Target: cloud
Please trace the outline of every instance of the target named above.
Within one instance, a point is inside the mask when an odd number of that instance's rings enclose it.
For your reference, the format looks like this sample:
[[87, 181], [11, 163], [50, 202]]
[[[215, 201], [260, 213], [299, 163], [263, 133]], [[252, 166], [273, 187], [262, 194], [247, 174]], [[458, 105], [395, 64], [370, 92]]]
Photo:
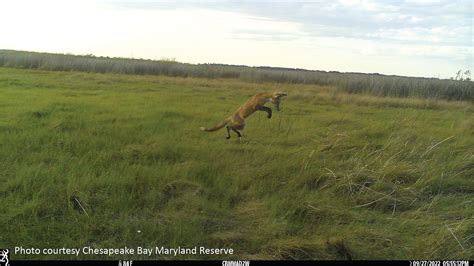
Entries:
[[[90, 0], [70, 2], [55, 0], [35, 1], [29, 0], [3, 2], [0, 23], [10, 26], [2, 28], [2, 35], [8, 37], [0, 39], [0, 48], [34, 50], [56, 52], [89, 53], [113, 56], [131, 56], [156, 59], [164, 56], [177, 58], [186, 62], [202, 63], [207, 62], [258, 65], [267, 65], [329, 70], [373, 72], [394, 74], [431, 76], [440, 73], [448, 76], [458, 68], [473, 68], [472, 55], [472, 3], [468, 0], [447, 1], [401, 0], [376, 1], [370, 0], [343, 0], [335, 1], [307, 0], [303, 1], [269, 0], [252, 1], [248, 0], [177, 1], [167, 0], [152, 1], [112, 0]], [[17, 19], [21, 12], [23, 19]], [[27, 4], [30, 8], [24, 9]]]
[[[468, 29], [472, 28], [472, 3], [468, 0], [449, 1], [445, 0], [419, 0], [391, 1], [355, 0], [321, 1], [314, 0], [304, 1], [275, 0], [245, 1], [198, 1], [175, 2], [162, 0], [160, 1], [134, 1], [108, 2], [108, 3], [127, 7], [148, 9], [153, 8], [204, 8], [208, 9], [241, 13], [270, 19], [276, 21], [292, 22], [301, 24], [306, 34], [319, 36], [352, 37], [372, 39], [379, 38], [400, 41], [404, 38], [391, 37], [385, 34], [378, 34], [382, 31], [397, 33], [412, 28], [411, 33], [426, 32], [436, 29], [449, 29], [458, 31], [454, 37], [449, 31], [433, 32], [429, 39], [425, 37], [406, 39], [411, 42], [416, 41], [422, 44], [437, 43], [441, 39], [448, 38], [449, 42], [458, 45], [470, 45], [471, 33]], [[279, 35], [274, 38], [280, 39]]]
[[293, 27], [269, 30], [261, 23], [256, 23], [250, 27], [232, 29], [231, 37], [236, 39], [259, 42], [283, 42], [311, 51], [320, 56], [319, 51], [326, 50], [336, 54], [343, 54], [347, 57], [354, 55], [398, 59], [402, 57], [407, 61], [420, 62], [420, 60], [442, 60], [447, 65], [473, 68], [472, 57], [472, 2], [468, 0], [389, 0], [385, 1], [365, 0], [348, 0], [326, 1], [313, 0], [299, 1], [282, 0], [238, 1], [212, 1], [190, 2], [174, 4], [167, 1], [121, 2], [121, 5], [136, 8], [194, 8], [199, 7], [213, 10], [233, 12], [242, 14], [284, 25], [291, 25]]

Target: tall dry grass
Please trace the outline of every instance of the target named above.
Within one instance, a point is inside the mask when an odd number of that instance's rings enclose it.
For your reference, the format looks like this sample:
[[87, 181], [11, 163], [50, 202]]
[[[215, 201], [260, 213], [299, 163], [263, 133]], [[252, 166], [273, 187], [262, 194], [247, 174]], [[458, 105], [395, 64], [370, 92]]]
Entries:
[[304, 84], [329, 85], [336, 86], [341, 91], [356, 94], [369, 94], [379, 96], [404, 97], [432, 98], [450, 100], [457, 100], [474, 101], [474, 83], [470, 81], [442, 80], [435, 78], [421, 78], [394, 76], [389, 76], [377, 74], [348, 73], [317, 71], [312, 71], [300, 69], [275, 68], [267, 67], [253, 67], [215, 64], [193, 64], [181, 63], [171, 60], [156, 60], [98, 57], [91, 55], [80, 56], [68, 54], [55, 54], [5, 50], [0, 50], [0, 66], [19, 68], [27, 68], [60, 71], [74, 71], [150, 75], [162, 75], [174, 77], [191, 77], [237, 79], [249, 82], [272, 82], [286, 84]]

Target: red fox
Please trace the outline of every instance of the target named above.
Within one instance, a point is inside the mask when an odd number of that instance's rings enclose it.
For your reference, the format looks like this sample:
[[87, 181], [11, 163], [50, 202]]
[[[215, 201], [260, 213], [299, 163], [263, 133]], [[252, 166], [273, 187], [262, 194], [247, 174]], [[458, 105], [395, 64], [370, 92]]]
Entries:
[[230, 130], [234, 131], [241, 140], [241, 134], [238, 130], [243, 130], [245, 126], [245, 118], [249, 117], [252, 114], [257, 111], [263, 111], [267, 112], [267, 117], [270, 119], [272, 116], [272, 109], [268, 107], [264, 106], [267, 102], [272, 102], [275, 107], [277, 111], [280, 111], [280, 98], [288, 94], [281, 92], [268, 93], [259, 93], [253, 96], [248, 100], [238, 109], [233, 114], [217, 125], [211, 128], [207, 128], [201, 127], [201, 130], [210, 132], [218, 130], [226, 126], [228, 137], [227, 135], [226, 139], [231, 139]]

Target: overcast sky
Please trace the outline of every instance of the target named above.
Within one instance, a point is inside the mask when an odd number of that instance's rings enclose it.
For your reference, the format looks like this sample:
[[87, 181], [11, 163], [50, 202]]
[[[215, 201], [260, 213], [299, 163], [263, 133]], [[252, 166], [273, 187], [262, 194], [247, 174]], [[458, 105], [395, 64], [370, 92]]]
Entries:
[[351, 72], [362, 72], [445, 78], [452, 77], [458, 69], [473, 69], [473, 5], [471, 0], [399, 0], [373, 1], [369, 0], [299, 1], [280, 0], [240, 1], [175, 1], [169, 0], [141, 1], [85, 0], [81, 1], [51, 0], [0, 0], [0, 49], [9, 49], [48, 52], [143, 58], [151, 59], [174, 58], [181, 62], [238, 64], [256, 66], [275, 66]]

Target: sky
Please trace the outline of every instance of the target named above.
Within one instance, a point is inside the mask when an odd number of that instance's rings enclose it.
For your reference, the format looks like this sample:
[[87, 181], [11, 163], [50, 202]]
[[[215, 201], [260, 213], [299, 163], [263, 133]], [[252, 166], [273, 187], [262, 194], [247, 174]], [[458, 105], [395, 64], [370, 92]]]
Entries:
[[80, 1], [56, 0], [0, 0], [0, 49], [6, 49], [75, 54], [93, 54], [98, 56], [127, 57], [151, 59], [173, 58], [180, 62], [193, 63], [213, 63], [300, 68], [331, 71], [374, 73], [411, 76], [450, 78], [460, 69], [474, 71], [473, 56], [474, 52], [473, 41], [474, 12], [472, 0], [387, 0], [383, 1], [363, 0], [335, 0], [331, 1], [311, 0], [300, 1], [280, 0], [232, 0], [193, 0], [183, 1], [161, 0], [136, 1], [128, 0], [84, 0]]

